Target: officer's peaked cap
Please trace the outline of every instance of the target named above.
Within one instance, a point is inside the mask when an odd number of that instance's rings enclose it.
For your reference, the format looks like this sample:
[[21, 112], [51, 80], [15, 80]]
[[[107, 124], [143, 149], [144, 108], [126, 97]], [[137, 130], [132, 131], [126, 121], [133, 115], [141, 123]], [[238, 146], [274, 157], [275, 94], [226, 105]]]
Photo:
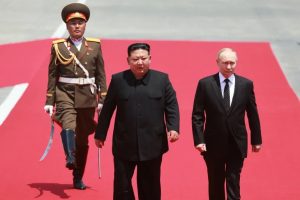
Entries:
[[88, 7], [84, 4], [80, 3], [72, 3], [67, 5], [62, 9], [61, 16], [64, 22], [66, 23], [70, 20], [76, 18], [85, 19], [83, 20], [88, 21], [90, 16], [90, 11]]

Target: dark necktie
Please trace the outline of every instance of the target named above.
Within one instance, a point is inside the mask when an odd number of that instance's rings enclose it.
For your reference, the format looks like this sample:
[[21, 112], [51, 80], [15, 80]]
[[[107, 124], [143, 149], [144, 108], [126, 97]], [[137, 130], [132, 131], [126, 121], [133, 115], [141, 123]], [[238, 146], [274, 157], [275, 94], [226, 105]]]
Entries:
[[225, 83], [224, 94], [224, 103], [226, 111], [228, 111], [230, 107], [230, 99], [229, 84], [229, 79], [226, 79], [224, 80], [226, 84]]

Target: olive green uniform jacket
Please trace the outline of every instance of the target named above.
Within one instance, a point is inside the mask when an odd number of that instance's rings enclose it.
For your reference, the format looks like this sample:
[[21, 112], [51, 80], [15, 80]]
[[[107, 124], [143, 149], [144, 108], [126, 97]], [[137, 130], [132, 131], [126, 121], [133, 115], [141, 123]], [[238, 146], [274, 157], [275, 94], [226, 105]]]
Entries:
[[[99, 103], [103, 103], [107, 90], [105, 73], [100, 42], [98, 39], [88, 39], [84, 38], [79, 52], [72, 42], [69, 38], [54, 41], [52, 46], [51, 53], [48, 76], [48, 85], [46, 101], [46, 105], [54, 105], [58, 102], [63, 101], [69, 101], [74, 104], [74, 108], [81, 108], [96, 107], [99, 99]], [[68, 64], [61, 63], [55, 50], [54, 45], [57, 44], [59, 52], [63, 57], [69, 59], [70, 57], [70, 51], [74, 53], [79, 61], [89, 73], [90, 78], [94, 77], [96, 88], [94, 94], [91, 92], [90, 85], [82, 85], [63, 83], [58, 82], [58, 77], [77, 78], [86, 78], [84, 71], [75, 63], [74, 59]]]
[[[91, 38], [83, 38], [82, 44], [79, 52], [73, 43], [70, 38], [67, 39], [61, 39], [53, 41], [48, 74], [48, 83], [46, 99], [46, 105], [53, 105], [60, 109], [72, 108], [76, 109], [81, 108], [95, 108], [98, 103], [103, 103], [107, 91], [105, 70], [104, 69], [104, 64], [101, 47], [100, 40]], [[72, 52], [88, 72], [90, 78], [95, 78], [95, 83], [94, 87], [89, 84], [82, 85], [70, 83], [62, 83], [58, 81], [59, 77], [72, 78], [88, 78], [84, 72], [71, 56], [70, 52]], [[61, 122], [61, 116], [56, 112], [56, 121]], [[92, 88], [94, 92], [91, 91]]]

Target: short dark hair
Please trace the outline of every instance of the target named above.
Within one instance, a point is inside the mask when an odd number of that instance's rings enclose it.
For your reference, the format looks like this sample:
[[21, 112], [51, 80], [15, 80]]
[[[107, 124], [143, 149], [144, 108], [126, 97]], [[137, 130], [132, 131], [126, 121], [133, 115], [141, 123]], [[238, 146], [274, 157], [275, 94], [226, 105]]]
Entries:
[[150, 45], [146, 43], [134, 43], [130, 45], [129, 45], [127, 50], [128, 56], [129, 57], [133, 51], [134, 51], [138, 49], [142, 49], [148, 51], [149, 55], [150, 53]]

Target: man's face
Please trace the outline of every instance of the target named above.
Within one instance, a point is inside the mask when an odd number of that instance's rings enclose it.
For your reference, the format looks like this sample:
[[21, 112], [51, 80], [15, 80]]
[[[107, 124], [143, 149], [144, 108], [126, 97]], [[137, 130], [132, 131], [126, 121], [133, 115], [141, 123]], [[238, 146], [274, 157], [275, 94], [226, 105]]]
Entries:
[[78, 19], [74, 18], [67, 22], [66, 27], [67, 25], [67, 29], [71, 37], [77, 39], [81, 38], [84, 34], [86, 26], [86, 24], [85, 20], [81, 19]]
[[235, 53], [231, 51], [225, 51], [220, 54], [218, 59], [217, 60], [217, 65], [219, 66], [219, 70], [222, 75], [226, 78], [230, 77], [233, 73], [234, 73], [237, 62], [237, 57]]
[[129, 65], [131, 70], [137, 79], [141, 79], [148, 71], [150, 66], [151, 61], [151, 57], [148, 52], [147, 50], [139, 49], [136, 50], [131, 52], [130, 56], [127, 59]]

